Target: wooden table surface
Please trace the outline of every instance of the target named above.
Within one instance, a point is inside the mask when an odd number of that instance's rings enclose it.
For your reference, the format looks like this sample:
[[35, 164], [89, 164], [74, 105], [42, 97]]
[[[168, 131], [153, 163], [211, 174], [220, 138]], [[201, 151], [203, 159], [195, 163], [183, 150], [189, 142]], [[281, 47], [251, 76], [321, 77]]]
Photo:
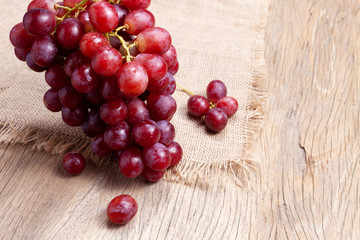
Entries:
[[[257, 151], [260, 161], [258, 174], [247, 188], [239, 188], [230, 183], [223, 187], [217, 185], [203, 186], [198, 183], [194, 187], [164, 182], [153, 184], [123, 179], [115, 170], [108, 167], [98, 168], [90, 165], [81, 176], [69, 177], [63, 174], [57, 157], [32, 151], [29, 146], [4, 145], [0, 147], [0, 239], [304, 239], [360, 239], [360, 167], [358, 163], [360, 155], [359, 113], [360, 95], [359, 65], [360, 61], [360, 5], [357, 0], [272, 0], [266, 30], [266, 56], [268, 71], [268, 96], [263, 130], [257, 140]], [[122, 227], [114, 226], [108, 222], [105, 212], [109, 200], [121, 193], [132, 194], [139, 202], [139, 213], [130, 223]]]

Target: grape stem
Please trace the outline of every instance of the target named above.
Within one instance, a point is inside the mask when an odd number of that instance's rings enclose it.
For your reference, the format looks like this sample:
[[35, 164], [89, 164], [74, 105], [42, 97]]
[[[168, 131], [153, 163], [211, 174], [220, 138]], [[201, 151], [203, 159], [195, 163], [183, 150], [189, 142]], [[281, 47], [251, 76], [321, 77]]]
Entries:
[[[178, 84], [176, 84], [176, 86], [186, 93], [191, 96], [194, 96], [195, 94], [185, 88]], [[216, 107], [216, 103], [210, 102], [209, 101], [210, 107], [210, 109], [212, 109]]]
[[127, 29], [125, 30], [129, 29], [129, 26], [126, 24], [124, 24], [124, 25], [117, 28], [115, 30], [116, 33], [124, 29]]
[[126, 52], [126, 62], [130, 62], [134, 60], [134, 58], [130, 53], [130, 48], [135, 47], [137, 47], [137, 42], [132, 42], [134, 43], [130, 44], [124, 40], [124, 38], [118, 34], [118, 32], [124, 29], [128, 29], [130, 27], [126, 24], [117, 28], [112, 32], [111, 32], [106, 36], [114, 36], [118, 38], [120, 40], [121, 44], [125, 50]]
[[77, 4], [72, 8], [66, 7], [67, 6], [62, 6], [58, 4], [55, 4], [55, 9], [62, 8], [68, 10], [68, 12], [64, 14], [64, 16], [60, 18], [57, 18], [57, 19], [59, 22], [58, 21], [57, 25], [62, 21], [65, 19], [72, 13], [76, 10], [80, 10], [84, 8], [81, 8], [89, 1], [87, 0], [82, 0], [81, 2]]
[[108, 41], [110, 41], [109, 34], [110, 33], [106, 33], [104, 34]]
[[63, 9], [70, 11], [72, 9], [69, 7], [60, 5], [56, 3], [54, 6], [56, 11], [57, 10], [60, 8]]
[[177, 87], [181, 89], [181, 90], [185, 92], [189, 95], [191, 96], [195, 95], [195, 94], [185, 88], [178, 84], [176, 84]]
[[216, 107], [216, 103], [210, 102], [209, 101], [210, 106], [210, 110]]

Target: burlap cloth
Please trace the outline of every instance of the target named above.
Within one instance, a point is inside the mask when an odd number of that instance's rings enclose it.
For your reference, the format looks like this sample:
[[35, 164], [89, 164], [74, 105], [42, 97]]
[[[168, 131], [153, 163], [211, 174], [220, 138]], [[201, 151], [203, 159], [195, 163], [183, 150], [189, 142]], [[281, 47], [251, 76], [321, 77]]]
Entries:
[[[264, 36], [263, 32], [267, 14], [268, 0], [187, 0], [175, 1], [153, 0], [149, 9], [154, 13], [157, 26], [164, 27], [171, 33], [174, 45], [177, 49], [180, 66], [176, 79], [179, 84], [197, 94], [205, 94], [207, 83], [214, 79], [219, 79], [225, 82], [228, 88], [228, 95], [236, 98], [239, 103], [239, 111], [229, 121], [225, 130], [218, 134], [214, 134], [207, 131], [202, 121], [188, 116], [186, 109], [188, 95], [178, 89], [174, 95], [178, 105], [178, 110], [172, 122], [176, 129], [176, 140], [183, 146], [184, 154], [182, 163], [165, 175], [167, 180], [191, 182], [198, 177], [205, 181], [217, 177], [229, 176], [239, 184], [246, 182], [256, 164], [253, 154], [252, 146], [256, 133], [260, 130], [262, 113], [261, 106], [264, 100], [264, 93], [263, 85], [265, 69], [264, 64]], [[49, 88], [45, 82], [44, 75], [30, 71], [24, 62], [18, 61], [13, 52], [13, 48], [8, 39], [8, 34], [13, 25], [21, 21], [30, 0], [1, 0], [0, 23], [0, 75], [0, 143], [29, 143], [37, 150], [43, 150], [56, 154], [61, 154], [70, 150], [80, 151], [98, 163], [104, 163], [105, 160], [91, 157], [90, 142], [82, 133], [81, 129], [68, 127], [62, 121], [60, 113], [52, 113], [45, 108], [42, 101], [44, 92]]]

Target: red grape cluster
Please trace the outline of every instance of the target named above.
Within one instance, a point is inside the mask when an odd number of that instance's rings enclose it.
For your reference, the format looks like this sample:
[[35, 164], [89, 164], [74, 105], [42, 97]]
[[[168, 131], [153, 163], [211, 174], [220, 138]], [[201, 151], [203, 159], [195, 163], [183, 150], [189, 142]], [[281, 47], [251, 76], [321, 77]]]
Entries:
[[[10, 40], [14, 47], [17, 58], [26, 62], [31, 69], [37, 72], [45, 71], [45, 79], [50, 88], [44, 95], [45, 106], [52, 112], [61, 112], [63, 121], [70, 126], [81, 126], [84, 133], [93, 139], [92, 148], [95, 155], [104, 156], [113, 155], [122, 174], [129, 178], [135, 178], [141, 175], [146, 179], [153, 182], [161, 179], [166, 169], [179, 163], [182, 157], [182, 150], [179, 144], [174, 141], [175, 133], [174, 127], [170, 122], [177, 108], [176, 102], [172, 96], [176, 87], [174, 76], [177, 72], [179, 67], [176, 50], [171, 43], [171, 36], [165, 29], [155, 26], [155, 19], [152, 13], [145, 9], [150, 5], [150, 0], [120, 0], [86, 0], [67, 0], [57, 3], [53, 0], [32, 0], [21, 22], [15, 25], [10, 32]], [[79, 173], [76, 169], [72, 173]]]
[[195, 95], [189, 92], [191, 96], [187, 103], [188, 112], [193, 116], [197, 117], [201, 117], [205, 116], [205, 125], [211, 130], [215, 132], [219, 132], [225, 128], [227, 124], [229, 118], [237, 112], [238, 108], [238, 103], [235, 98], [227, 96], [227, 89], [225, 85], [222, 81], [218, 80], [213, 80], [208, 84], [206, 94], [207, 94], [207, 98], [199, 95]]

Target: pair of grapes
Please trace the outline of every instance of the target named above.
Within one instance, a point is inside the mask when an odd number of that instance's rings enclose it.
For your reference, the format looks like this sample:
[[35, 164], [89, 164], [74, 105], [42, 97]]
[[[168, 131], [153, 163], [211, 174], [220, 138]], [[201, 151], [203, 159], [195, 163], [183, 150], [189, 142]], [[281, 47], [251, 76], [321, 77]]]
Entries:
[[[123, 194], [118, 196], [111, 200], [108, 206], [107, 210], [107, 214], [110, 221], [117, 224], [125, 224], [131, 220], [136, 214], [138, 209], [138, 205], [135, 199], [131, 196], [127, 194]], [[69, 153], [64, 156], [62, 163], [64, 170], [73, 175], [81, 174], [85, 167], [85, 158], [81, 154], [77, 153]]]
[[[146, 9], [150, 5], [150, 0], [109, 0], [67, 0], [57, 3], [53, 0], [32, 0], [29, 5], [22, 22], [14, 26], [10, 32], [10, 40], [14, 47], [15, 55], [37, 73], [45, 71], [45, 80], [51, 88], [44, 94], [44, 104], [51, 112], [61, 112], [63, 121], [70, 126], [81, 126], [84, 133], [93, 139], [91, 146], [94, 153], [100, 156], [112, 155], [123, 175], [130, 178], [141, 176], [152, 182], [160, 180], [164, 175], [166, 169], [179, 163], [182, 157], [181, 145], [174, 141], [175, 133], [174, 127], [170, 122], [178, 107], [172, 95], [177, 87], [174, 77], [179, 67], [176, 50], [171, 43], [171, 36], [164, 28], [155, 27], [154, 15]], [[80, 174], [85, 166], [85, 159], [80, 153], [68, 153], [63, 159], [64, 170], [72, 174]], [[113, 220], [118, 223], [126, 223], [119, 220]]]
[[[136, 201], [132, 196], [125, 194], [115, 197], [109, 204], [107, 210], [107, 214], [110, 221], [117, 224], [125, 224], [131, 220], [136, 214], [138, 209], [138, 205]], [[80, 174], [84, 170], [86, 162], [84, 157], [79, 153], [72, 152], [65, 155], [62, 161], [62, 164], [65, 170], [70, 174], [75, 175]]]
[[219, 132], [225, 128], [228, 122], [228, 118], [232, 116], [237, 112], [238, 108], [238, 103], [235, 98], [227, 96], [227, 89], [225, 85], [222, 81], [218, 80], [212, 80], [208, 85], [206, 90], [207, 98], [203, 97], [203, 96], [191, 94], [192, 95], [189, 99], [187, 103], [188, 112], [193, 116], [197, 117], [201, 117], [205, 116], [205, 125], [211, 130], [215, 132]]

